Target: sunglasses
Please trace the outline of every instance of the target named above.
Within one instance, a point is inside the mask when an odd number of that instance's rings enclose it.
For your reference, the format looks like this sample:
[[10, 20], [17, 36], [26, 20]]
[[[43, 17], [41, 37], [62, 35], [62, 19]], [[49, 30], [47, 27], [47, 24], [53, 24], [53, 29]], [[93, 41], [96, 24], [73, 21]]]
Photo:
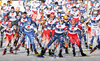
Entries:
[[25, 13], [23, 16], [27, 16]]
[[13, 11], [15, 10], [10, 10]]
[[5, 18], [3, 19], [7, 19], [9, 18]]
[[63, 20], [67, 20], [69, 19], [65, 19]]
[[70, 24], [73, 25], [75, 25], [75, 23]]
[[10, 3], [8, 3], [6, 4], [10, 5]]
[[98, 14], [93, 14], [96, 15]]

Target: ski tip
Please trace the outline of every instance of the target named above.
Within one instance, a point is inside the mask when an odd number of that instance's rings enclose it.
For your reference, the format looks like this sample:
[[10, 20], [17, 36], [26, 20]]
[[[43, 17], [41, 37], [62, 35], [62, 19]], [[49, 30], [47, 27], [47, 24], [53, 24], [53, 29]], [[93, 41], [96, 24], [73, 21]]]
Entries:
[[37, 55], [37, 57], [45, 58], [44, 57], [43, 55]]

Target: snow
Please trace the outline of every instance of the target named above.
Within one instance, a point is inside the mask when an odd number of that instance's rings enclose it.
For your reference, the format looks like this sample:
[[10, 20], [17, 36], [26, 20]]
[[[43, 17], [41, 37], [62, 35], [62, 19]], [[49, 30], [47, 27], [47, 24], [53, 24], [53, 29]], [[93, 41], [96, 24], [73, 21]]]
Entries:
[[[88, 55], [97, 55], [99, 56], [85, 57], [73, 57], [72, 51], [70, 49], [69, 52], [71, 54], [65, 54], [64, 48], [63, 51], [63, 56], [65, 57], [61, 58], [57, 57], [56, 58], [48, 56], [45, 56], [45, 58], [39, 58], [35, 56], [37, 55], [35, 55], [33, 51], [33, 54], [30, 50], [30, 55], [28, 56], [27, 57], [25, 48], [21, 47], [20, 46], [20, 51], [17, 51], [18, 54], [16, 55], [11, 54], [7, 54], [4, 56], [2, 56], [3, 51], [5, 46], [5, 40], [4, 43], [3, 48], [0, 48], [0, 61], [100, 61], [100, 51], [98, 50], [97, 50], [91, 54], [90, 53], [89, 49], [85, 49], [84, 47], [84, 43], [82, 43], [82, 47], [84, 51], [84, 53], [86, 53]], [[13, 4], [11, 4], [15, 6], [15, 7], [19, 6], [21, 11], [25, 12], [24, 11], [24, 7], [22, 5], [23, 2], [22, 1], [20, 6], [18, 3], [18, 1], [13, 1]], [[79, 56], [77, 55], [81, 56], [79, 52], [79, 50], [77, 46], [76, 47], [76, 55]], [[58, 55], [59, 51], [59, 46], [56, 51], [56, 55]], [[94, 42], [94, 46], [97, 44], [95, 40]], [[9, 53], [9, 48], [7, 48], [7, 53]], [[40, 52], [41, 49], [36, 50], [39, 52]], [[49, 54], [47, 53], [46, 53], [47, 55]]]

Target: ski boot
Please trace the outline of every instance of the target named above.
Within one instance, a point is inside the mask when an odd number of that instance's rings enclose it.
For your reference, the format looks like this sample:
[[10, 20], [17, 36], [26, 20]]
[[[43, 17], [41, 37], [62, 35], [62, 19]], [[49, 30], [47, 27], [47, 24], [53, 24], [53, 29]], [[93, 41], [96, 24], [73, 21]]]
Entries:
[[27, 56], [29, 56], [29, 48], [27, 48]]
[[18, 50], [21, 44], [20, 44], [14, 49], [17, 50]]
[[19, 42], [15, 40], [14, 43], [15, 48], [17, 46], [17, 42]]
[[41, 54], [37, 55], [37, 57], [41, 57], [44, 58], [44, 56], [43, 56], [45, 53], [44, 47], [42, 47]]
[[73, 49], [73, 56], [75, 57], [76, 56], [75, 49]]
[[10, 53], [13, 53], [13, 47], [10, 48]]
[[34, 51], [37, 56], [38, 54], [38, 53], [36, 49]]
[[69, 48], [65, 48], [65, 53], [68, 54], [69, 54], [68, 49]]
[[60, 43], [57, 43], [52, 51], [53, 51], [53, 54], [54, 52], [59, 44]]
[[84, 54], [82, 48], [80, 48], [81, 55], [83, 56], [87, 56], [85, 53]]
[[100, 43], [97, 45], [98, 49], [100, 49]]
[[33, 53], [33, 49], [32, 44], [30, 44], [30, 48]]
[[52, 51], [54, 53], [56, 49], [55, 47]]
[[92, 44], [90, 44], [89, 46], [90, 52], [92, 49]]
[[5, 47], [3, 54], [4, 56], [6, 53], [7, 49]]
[[85, 42], [85, 45], [87, 49], [88, 47], [87, 42]]
[[91, 51], [90, 54], [95, 51], [98, 47], [99, 46], [95, 46]]
[[62, 54], [62, 50], [61, 50], [58, 55], [59, 57], [63, 57]]
[[55, 57], [56, 57], [56, 53], [55, 55], [54, 52], [56, 50], [52, 49], [52, 56]]
[[85, 53], [84, 54], [82, 50], [81, 53], [82, 56], [87, 56]]
[[7, 47], [10, 47], [10, 44], [8, 44]]
[[71, 43], [68, 44], [69, 48], [71, 48]]
[[45, 53], [44, 47], [42, 47], [41, 54], [42, 55], [46, 54]]
[[52, 56], [51, 49], [49, 49], [49, 56]]

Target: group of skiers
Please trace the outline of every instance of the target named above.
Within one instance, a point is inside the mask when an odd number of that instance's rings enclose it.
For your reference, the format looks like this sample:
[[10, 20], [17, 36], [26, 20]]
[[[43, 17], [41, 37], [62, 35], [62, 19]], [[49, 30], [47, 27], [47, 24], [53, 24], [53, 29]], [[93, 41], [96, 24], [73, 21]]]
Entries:
[[[59, 45], [60, 45], [58, 57], [63, 57], [62, 52], [63, 47], [65, 49], [65, 53], [69, 54], [68, 50], [71, 46], [72, 45], [73, 56], [76, 56], [75, 49], [75, 42], [79, 48], [79, 52], [80, 51], [82, 56], [87, 56], [83, 51], [81, 46], [82, 42], [82, 40], [84, 40], [84, 42], [87, 49], [89, 47], [91, 53], [100, 47], [99, 36], [100, 38], [100, 16], [99, 18], [100, 5], [98, 1], [97, 0], [93, 1], [89, 1], [91, 2], [91, 6], [90, 9], [88, 6], [83, 0], [78, 1], [66, 0], [44, 0], [34, 1], [28, 2], [30, 1], [26, 0], [23, 2], [23, 6], [25, 10], [25, 12], [20, 11], [20, 7], [16, 7], [16, 8], [10, 4], [10, 0], [6, 3], [8, 4], [4, 3], [1, 9], [2, 11], [2, 18], [0, 21], [0, 30], [1, 34], [0, 47], [4, 46], [3, 45], [4, 37], [6, 37], [6, 44], [4, 50], [3, 55], [5, 55], [7, 51], [7, 46], [10, 45], [10, 53], [14, 53], [13, 50], [18, 50], [21, 45], [27, 49], [27, 55], [28, 57], [30, 50], [36, 54], [38, 54], [40, 55], [37, 56], [40, 57], [46, 53], [46, 50], [49, 50], [49, 55], [51, 56], [55, 54], [55, 51], [58, 46]], [[36, 42], [38, 43], [41, 49], [41, 53], [40, 54], [38, 52], [38, 51], [36, 48]], [[95, 37], [97, 41], [97, 45], [93, 48], [92, 47], [94, 39]], [[91, 12], [87, 13], [88, 9], [89, 8]], [[88, 43], [88, 39], [89, 41], [91, 43]], [[15, 46], [15, 49], [12, 47]], [[3, 35], [6, 34], [6, 36]], [[26, 47], [25, 45], [26, 42]], [[89, 40], [88, 38], [89, 36]], [[83, 37], [84, 39], [82, 39]]]

